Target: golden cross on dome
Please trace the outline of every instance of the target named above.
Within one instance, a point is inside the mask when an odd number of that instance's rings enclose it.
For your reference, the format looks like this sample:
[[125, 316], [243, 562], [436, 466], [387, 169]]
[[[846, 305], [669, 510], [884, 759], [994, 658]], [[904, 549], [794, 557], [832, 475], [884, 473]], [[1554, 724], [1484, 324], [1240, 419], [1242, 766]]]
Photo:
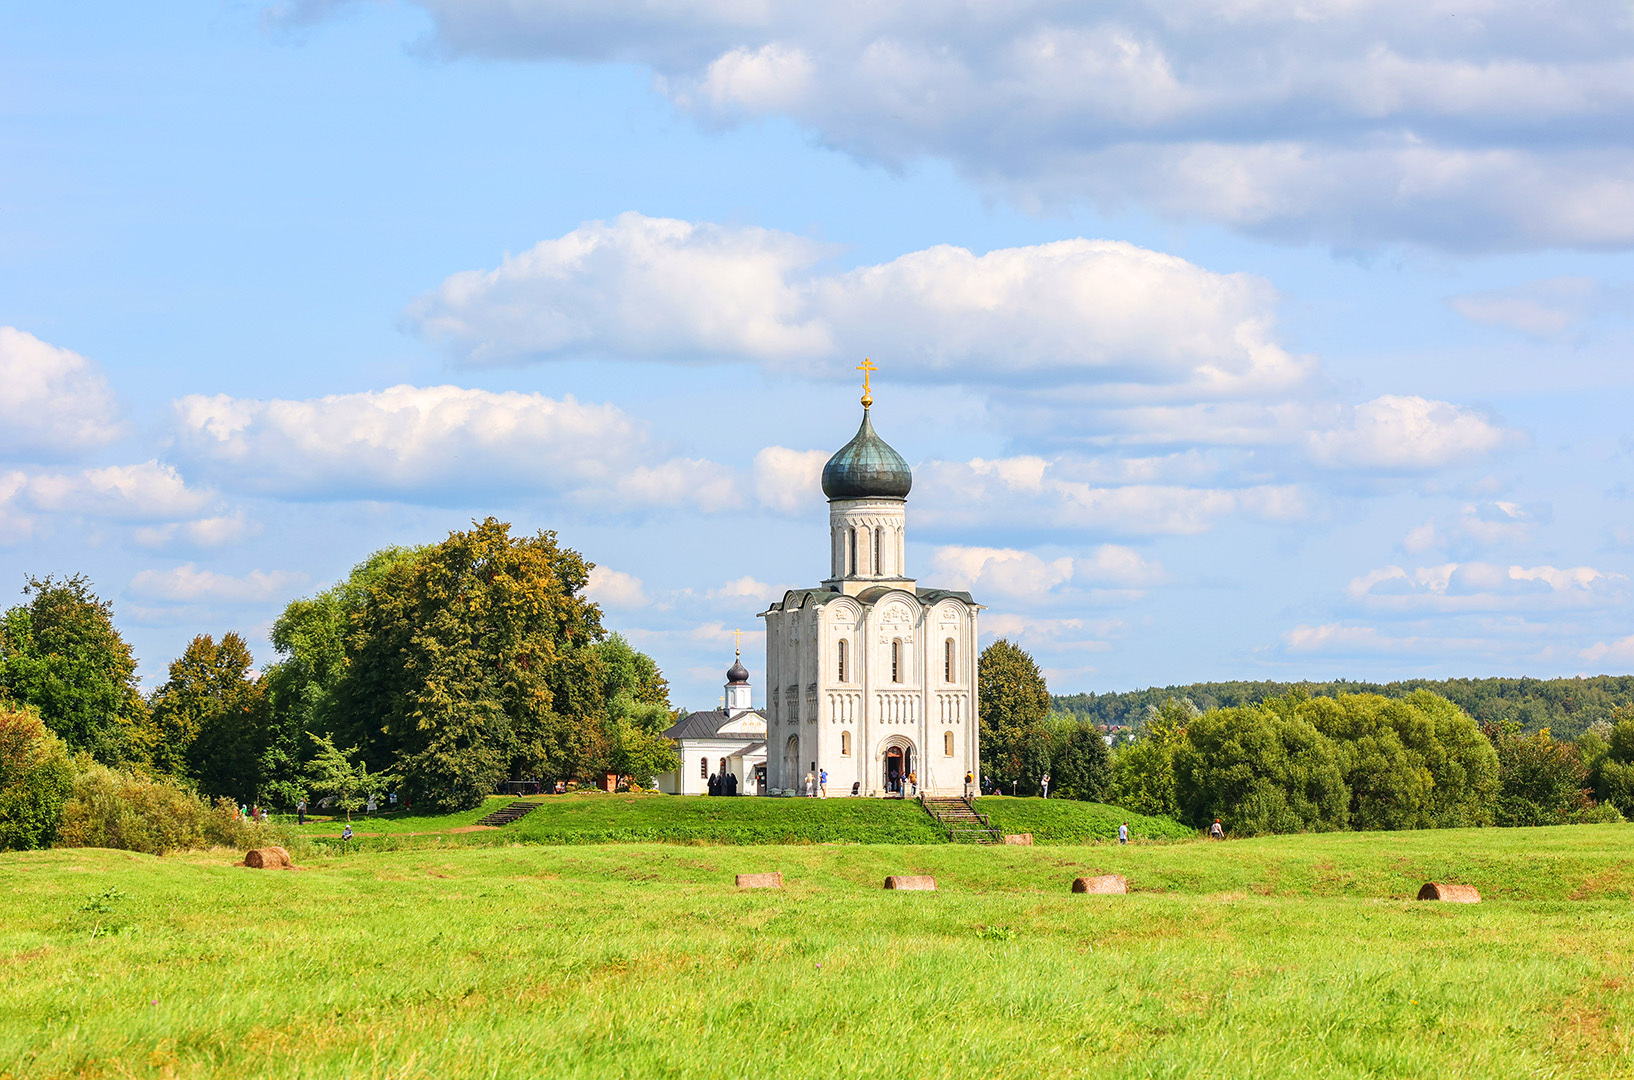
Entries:
[[864, 372], [864, 392], [860, 403], [866, 408], [870, 408], [873, 402], [870, 383], [871, 373], [878, 370], [869, 358], [865, 357], [864, 362], [855, 369]]
[[738, 657], [741, 657], [741, 640], [743, 632], [739, 629], [732, 632], [735, 640], [735, 652]]

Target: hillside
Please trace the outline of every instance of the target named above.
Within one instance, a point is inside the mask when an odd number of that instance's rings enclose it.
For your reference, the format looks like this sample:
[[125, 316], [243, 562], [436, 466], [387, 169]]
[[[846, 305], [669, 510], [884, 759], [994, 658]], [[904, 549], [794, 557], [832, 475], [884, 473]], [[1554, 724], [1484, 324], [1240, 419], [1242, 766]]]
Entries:
[[1607, 719], [1616, 706], [1634, 704], [1634, 676], [1603, 676], [1549, 679], [1517, 678], [1460, 678], [1441, 680], [1417, 679], [1383, 683], [1353, 681], [1309, 682], [1240, 681], [1195, 683], [1124, 692], [1053, 695], [1054, 708], [1097, 724], [1133, 726], [1149, 709], [1170, 698], [1188, 698], [1200, 709], [1252, 704], [1299, 689], [1313, 696], [1335, 696], [1342, 693], [1375, 693], [1395, 698], [1423, 688], [1449, 698], [1482, 724], [1514, 720], [1529, 732], [1549, 727], [1557, 737], [1573, 738], [1596, 722]]

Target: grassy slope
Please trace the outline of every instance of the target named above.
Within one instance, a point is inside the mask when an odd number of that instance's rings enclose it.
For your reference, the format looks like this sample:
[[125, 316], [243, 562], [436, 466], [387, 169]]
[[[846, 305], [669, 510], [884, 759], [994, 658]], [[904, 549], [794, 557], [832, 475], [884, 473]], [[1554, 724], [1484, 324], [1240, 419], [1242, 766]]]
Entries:
[[[529, 798], [539, 806], [527, 817], [498, 831], [452, 836], [459, 844], [488, 845], [516, 842], [557, 844], [654, 841], [752, 844], [837, 842], [929, 844], [945, 842], [946, 836], [914, 801], [839, 797], [826, 799], [718, 798], [596, 794]], [[1188, 838], [1195, 833], [1167, 820], [1130, 815], [1119, 808], [1060, 800], [994, 798], [978, 799], [979, 810], [991, 813], [994, 824], [1007, 832], [1032, 832], [1037, 842], [1076, 842], [1115, 838], [1118, 821], [1128, 820], [1137, 839]], [[397, 846], [394, 838], [446, 833], [468, 825], [514, 800], [495, 796], [479, 809], [446, 815], [355, 815], [352, 825], [362, 847]], [[311, 838], [339, 836], [340, 821], [319, 821], [309, 826]], [[377, 837], [390, 841], [386, 845], [372, 842]]]
[[[801, 1074], [880, 1077], [1395, 1076], [1634, 1076], [1634, 825], [1291, 837], [1238, 842], [1046, 848], [819, 846], [681, 848], [673, 845], [545, 846], [316, 855], [302, 874], [233, 869], [224, 854], [161, 859], [101, 850], [0, 855], [8, 913], [0, 932], [0, 1073], [30, 1076], [695, 1077], [777, 1074], [797, 1060]], [[1489, 900], [1478, 906], [1417, 904], [1404, 899], [1427, 877], [1475, 883]], [[1075, 873], [1125, 872], [1139, 892], [1127, 897], [1074, 897], [1065, 890]], [[937, 894], [887, 893], [877, 887], [887, 872], [935, 873]], [[782, 868], [790, 884], [782, 892], [733, 890], [731, 873]], [[110, 886], [123, 895], [92, 905]]]

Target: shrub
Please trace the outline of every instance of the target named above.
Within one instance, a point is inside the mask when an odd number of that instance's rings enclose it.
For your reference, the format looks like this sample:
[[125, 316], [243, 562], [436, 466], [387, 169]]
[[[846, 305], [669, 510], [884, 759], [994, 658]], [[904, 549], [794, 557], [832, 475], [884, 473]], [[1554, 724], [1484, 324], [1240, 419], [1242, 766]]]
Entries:
[[64, 744], [33, 711], [0, 703], [0, 851], [48, 847], [57, 834], [65, 803], [73, 784], [74, 770]]
[[72, 797], [65, 804], [58, 842], [61, 846], [114, 848], [160, 855], [177, 850], [217, 845], [243, 847], [260, 845], [269, 835], [269, 828], [241, 820], [236, 806], [229, 799], [219, 799], [214, 806], [167, 778], [152, 778], [95, 764], [87, 766], [74, 780]]

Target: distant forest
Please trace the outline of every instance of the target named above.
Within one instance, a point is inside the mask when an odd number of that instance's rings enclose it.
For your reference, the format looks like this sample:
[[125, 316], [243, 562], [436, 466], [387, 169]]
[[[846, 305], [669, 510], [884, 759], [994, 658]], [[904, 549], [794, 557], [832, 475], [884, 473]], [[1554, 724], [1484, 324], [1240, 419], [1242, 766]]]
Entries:
[[1189, 699], [1199, 710], [1253, 704], [1300, 690], [1314, 697], [1354, 693], [1375, 693], [1395, 698], [1423, 688], [1447, 697], [1481, 724], [1517, 720], [1528, 733], [1548, 727], [1559, 738], [1574, 738], [1599, 720], [1606, 720], [1616, 706], [1634, 704], [1634, 676], [1598, 676], [1585, 678], [1459, 678], [1443, 680], [1417, 679], [1386, 683], [1342, 681], [1326, 682], [1239, 681], [1172, 686], [1119, 693], [1052, 695], [1054, 709], [1098, 724], [1135, 726], [1149, 711], [1171, 698]]

